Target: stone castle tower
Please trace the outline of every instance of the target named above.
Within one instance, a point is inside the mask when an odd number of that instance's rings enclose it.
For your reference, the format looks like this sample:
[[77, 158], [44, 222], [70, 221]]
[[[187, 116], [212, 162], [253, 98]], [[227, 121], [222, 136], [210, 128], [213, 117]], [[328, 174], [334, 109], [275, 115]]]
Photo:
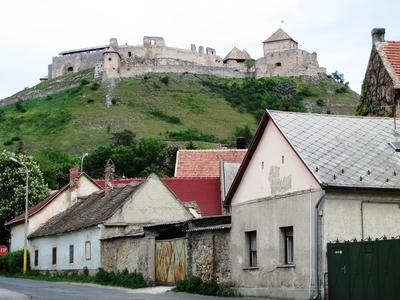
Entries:
[[298, 49], [298, 43], [281, 29], [277, 29], [263, 44], [264, 56], [254, 60], [247, 51], [234, 47], [223, 59], [217, 55], [214, 48], [193, 45], [188, 49], [181, 49], [167, 46], [163, 38], [144, 36], [142, 45], [133, 46], [127, 45], [119, 45], [117, 39], [112, 38], [108, 45], [65, 51], [54, 57], [49, 69], [48, 79], [52, 79], [69, 72], [76, 72], [90, 68], [95, 68], [95, 77], [104, 80], [133, 77], [149, 73], [189, 73], [214, 75], [224, 77], [251, 77], [288, 76], [317, 76], [321, 73], [326, 73], [325, 68], [320, 68], [317, 61], [317, 54]]

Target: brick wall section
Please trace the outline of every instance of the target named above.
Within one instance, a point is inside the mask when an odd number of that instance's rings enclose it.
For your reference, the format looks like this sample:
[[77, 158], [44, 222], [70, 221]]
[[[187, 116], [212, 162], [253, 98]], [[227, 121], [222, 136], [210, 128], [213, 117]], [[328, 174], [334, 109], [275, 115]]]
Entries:
[[223, 229], [225, 230], [220, 230], [196, 232], [188, 232], [188, 245], [189, 249], [188, 254], [188, 276], [198, 276], [205, 280], [215, 280], [222, 285], [231, 286], [231, 270], [230, 247], [230, 229]]

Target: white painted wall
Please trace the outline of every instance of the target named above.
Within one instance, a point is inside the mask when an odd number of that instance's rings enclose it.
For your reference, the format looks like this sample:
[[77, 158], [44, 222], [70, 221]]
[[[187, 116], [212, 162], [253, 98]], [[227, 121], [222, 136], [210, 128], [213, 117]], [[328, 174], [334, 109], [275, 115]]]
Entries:
[[[47, 205], [38, 212], [30, 217], [28, 220], [28, 235], [32, 233], [51, 218], [68, 208], [76, 202], [77, 198], [86, 196], [101, 189], [85, 176], [80, 176], [76, 184], [76, 189], [72, 189], [70, 188], [60, 194]], [[15, 251], [23, 248], [24, 244], [24, 223], [20, 223], [11, 227], [11, 232], [10, 251]]]
[[[318, 183], [287, 142], [274, 123], [271, 120], [268, 124], [248, 166], [233, 198], [231, 203], [235, 204], [279, 194], [283, 194], [298, 191], [310, 189], [321, 189]], [[282, 164], [282, 155], [285, 161]]]
[[[96, 270], [101, 266], [100, 239], [100, 228], [96, 227], [92, 227], [87, 229], [48, 237], [43, 237], [32, 239], [29, 244], [30, 264], [32, 269], [45, 270], [79, 270], [86, 266], [90, 270]], [[86, 241], [91, 241], [91, 259], [86, 261], [85, 252], [85, 245]], [[69, 245], [74, 245], [74, 263], [69, 263]], [[52, 265], [52, 248], [57, 246], [57, 265]], [[39, 257], [38, 266], [34, 266], [34, 253], [37, 248], [39, 251]]]

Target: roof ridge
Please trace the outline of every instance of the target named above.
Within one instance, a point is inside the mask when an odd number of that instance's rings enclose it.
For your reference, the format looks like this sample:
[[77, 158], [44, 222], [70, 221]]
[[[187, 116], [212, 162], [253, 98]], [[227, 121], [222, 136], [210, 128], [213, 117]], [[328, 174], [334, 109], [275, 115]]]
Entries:
[[378, 119], [393, 120], [393, 118], [392, 117], [372, 116], [361, 116], [347, 115], [327, 114], [321, 113], [301, 112], [286, 111], [272, 110], [267, 109], [265, 110], [271, 113], [279, 113], [296, 114], [307, 115], [318, 116], [335, 117], [346, 118], [365, 119]]

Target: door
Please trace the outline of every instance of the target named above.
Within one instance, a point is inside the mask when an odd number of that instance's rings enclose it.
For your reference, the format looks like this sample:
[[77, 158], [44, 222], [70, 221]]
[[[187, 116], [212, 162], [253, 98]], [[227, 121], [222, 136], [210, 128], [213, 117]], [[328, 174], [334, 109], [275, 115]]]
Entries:
[[348, 270], [349, 266], [347, 264], [348, 248], [348, 244], [328, 244], [328, 270], [329, 300], [350, 300], [349, 285], [349, 281]]
[[165, 240], [160, 240], [156, 241], [156, 263], [155, 268], [156, 276], [156, 282], [160, 284], [175, 284], [177, 281], [186, 279], [187, 273], [187, 241], [184, 237], [179, 239]]

